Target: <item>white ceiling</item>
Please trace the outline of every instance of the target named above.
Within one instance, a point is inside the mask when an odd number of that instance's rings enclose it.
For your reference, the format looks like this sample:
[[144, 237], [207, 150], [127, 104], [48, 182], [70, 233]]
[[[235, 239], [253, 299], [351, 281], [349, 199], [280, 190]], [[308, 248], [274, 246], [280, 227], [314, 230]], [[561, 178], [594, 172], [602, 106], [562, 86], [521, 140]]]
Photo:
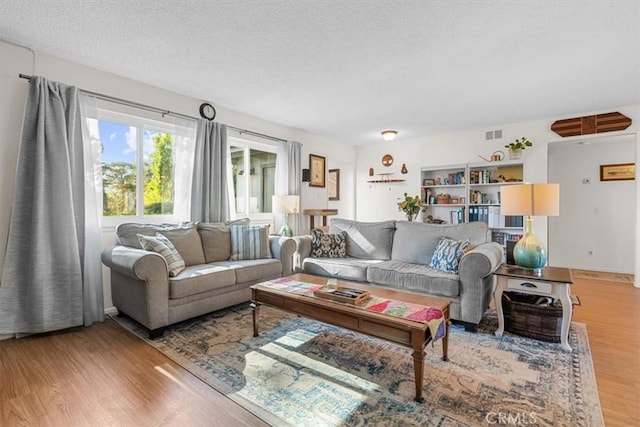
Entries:
[[548, 117], [566, 118], [577, 112], [602, 111], [619, 106], [640, 104], [640, 1], [516, 1], [268, 0], [174, 1], [166, 0], [3, 0], [0, 10], [0, 38], [67, 59], [283, 124], [322, 134], [342, 142], [357, 145], [382, 141], [379, 132], [387, 127], [399, 130], [398, 140], [466, 129], [491, 128], [502, 124]]

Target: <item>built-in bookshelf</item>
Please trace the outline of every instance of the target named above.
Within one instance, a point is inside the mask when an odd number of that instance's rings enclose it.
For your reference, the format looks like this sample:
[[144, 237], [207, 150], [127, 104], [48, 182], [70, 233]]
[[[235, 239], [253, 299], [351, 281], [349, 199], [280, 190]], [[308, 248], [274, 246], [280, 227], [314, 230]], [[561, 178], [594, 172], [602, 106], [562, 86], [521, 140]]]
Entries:
[[500, 187], [507, 185], [521, 184], [524, 179], [524, 163], [520, 160], [516, 161], [507, 160], [491, 162], [460, 164], [421, 168], [421, 193], [424, 220], [428, 222], [429, 215], [434, 222], [457, 223], [480, 221], [487, 223], [492, 232], [492, 238], [506, 248], [508, 241], [516, 241], [522, 236], [524, 222], [522, 216], [505, 216], [500, 213]]

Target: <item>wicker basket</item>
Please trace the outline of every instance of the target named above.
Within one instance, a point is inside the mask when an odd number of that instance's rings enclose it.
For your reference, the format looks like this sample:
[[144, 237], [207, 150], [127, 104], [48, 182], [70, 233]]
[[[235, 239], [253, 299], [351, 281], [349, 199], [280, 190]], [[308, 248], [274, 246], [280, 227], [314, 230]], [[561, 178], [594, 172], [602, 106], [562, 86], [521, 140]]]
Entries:
[[559, 343], [561, 341], [560, 337], [563, 312], [561, 307], [544, 306], [534, 304], [541, 296], [525, 294], [516, 292], [504, 292], [502, 298], [502, 303], [504, 318], [504, 327], [505, 331], [513, 333], [522, 336], [549, 342]]

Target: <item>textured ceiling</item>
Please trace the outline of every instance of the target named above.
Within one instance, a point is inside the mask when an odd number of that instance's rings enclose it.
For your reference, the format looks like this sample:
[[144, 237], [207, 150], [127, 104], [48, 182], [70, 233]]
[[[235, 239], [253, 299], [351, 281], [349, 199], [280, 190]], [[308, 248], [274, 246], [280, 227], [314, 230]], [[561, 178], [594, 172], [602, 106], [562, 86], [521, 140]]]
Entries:
[[289, 126], [293, 126], [356, 145], [382, 141], [379, 132], [387, 128], [399, 129], [398, 140], [548, 117], [558, 117], [640, 103], [640, 1], [417, 1], [271, 0], [267, 1], [67, 0], [4, 0], [0, 9], [0, 38], [57, 56]]

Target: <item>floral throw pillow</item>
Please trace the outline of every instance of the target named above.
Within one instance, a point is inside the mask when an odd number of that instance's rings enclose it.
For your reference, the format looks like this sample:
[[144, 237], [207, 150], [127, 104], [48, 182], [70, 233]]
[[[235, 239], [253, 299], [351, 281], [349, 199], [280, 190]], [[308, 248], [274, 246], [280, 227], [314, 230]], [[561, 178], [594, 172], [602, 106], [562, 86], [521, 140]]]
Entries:
[[148, 236], [140, 234], [136, 234], [143, 249], [155, 252], [161, 255], [165, 260], [167, 264], [170, 276], [174, 277], [185, 269], [185, 261], [168, 238], [157, 232], [155, 236]]
[[311, 257], [338, 258], [346, 257], [346, 232], [342, 232], [338, 234], [332, 234], [326, 233], [316, 230], [312, 230], [312, 242]]
[[443, 236], [440, 240], [431, 260], [429, 267], [449, 273], [457, 274], [459, 270], [459, 266], [460, 260], [464, 254], [469, 248], [470, 244], [469, 239], [463, 241], [459, 241]]

